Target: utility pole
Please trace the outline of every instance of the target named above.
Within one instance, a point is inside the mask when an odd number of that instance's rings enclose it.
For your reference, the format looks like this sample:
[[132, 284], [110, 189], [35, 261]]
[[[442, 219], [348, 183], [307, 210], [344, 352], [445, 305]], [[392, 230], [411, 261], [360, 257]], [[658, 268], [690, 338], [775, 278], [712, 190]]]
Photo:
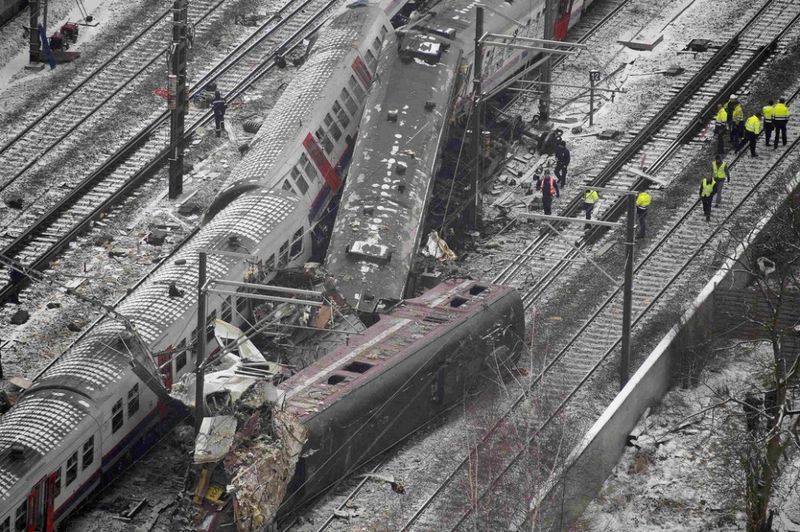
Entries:
[[484, 31], [484, 8], [479, 5], [476, 9], [476, 23], [473, 82], [473, 134], [472, 143], [475, 155], [475, 170], [473, 187], [474, 197], [472, 223], [472, 228], [477, 229], [480, 223], [480, 186], [482, 178], [483, 168], [481, 133], [483, 123], [481, 115], [482, 111], [482, 70], [483, 48], [482, 39]]
[[206, 350], [206, 300], [207, 296], [206, 291], [206, 277], [207, 253], [203, 251], [199, 252], [198, 274], [197, 308], [196, 369], [195, 424], [195, 430], [198, 434], [205, 414], [204, 401], [204, 369]]
[[636, 207], [636, 195], [632, 193], [628, 193], [627, 202], [626, 247], [626, 257], [625, 272], [623, 294], [623, 318], [622, 331], [621, 354], [619, 371], [620, 379], [620, 390], [624, 387], [627, 382], [629, 377], [630, 355], [631, 320], [632, 306], [632, 289], [634, 254], [634, 215]]
[[589, 72], [590, 84], [590, 89], [589, 112], [589, 126], [593, 126], [594, 101], [595, 91], [595, 84], [600, 78], [600, 72], [597, 70], [592, 70]]
[[[552, 58], [551, 54], [547, 54], [540, 70], [540, 81], [543, 82], [542, 87], [542, 93], [539, 102], [539, 120], [542, 125], [549, 120], [551, 97], [552, 65]], [[545, 5], [544, 31], [543, 40], [553, 40], [556, 15], [556, 11], [558, 7], [558, 0], [546, 0]]]
[[47, 15], [48, 7], [47, 0], [31, 0], [29, 4], [30, 12], [30, 17], [29, 22], [30, 26], [29, 45], [29, 59], [30, 63], [39, 63], [41, 60], [41, 44], [39, 26], [41, 24], [45, 31], [45, 37], [46, 39], [47, 21]]
[[173, 6], [173, 40], [170, 52], [169, 93], [170, 127], [169, 188], [168, 194], [170, 199], [176, 199], [182, 192], [184, 145], [185, 117], [187, 105], [186, 75], [187, 57], [188, 0], [175, 0]]

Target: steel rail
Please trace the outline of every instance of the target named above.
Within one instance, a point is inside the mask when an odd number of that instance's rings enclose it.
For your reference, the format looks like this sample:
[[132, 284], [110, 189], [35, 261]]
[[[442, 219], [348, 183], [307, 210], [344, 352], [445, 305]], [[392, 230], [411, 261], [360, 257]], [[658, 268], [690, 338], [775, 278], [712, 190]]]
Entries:
[[[4, 152], [54, 111], [69, 98], [82, 88], [85, 84], [94, 79], [101, 73], [115, 60], [121, 55], [130, 49], [130, 47], [173, 11], [171, 7], [160, 15], [152, 22], [131, 39], [118, 51], [91, 72], [80, 82], [55, 102], [32, 122], [15, 135], [4, 145], [0, 149], [1, 156]], [[221, 0], [217, 6], [225, 1]]]
[[[568, 349], [573, 346], [583, 333], [594, 321], [603, 309], [610, 303], [607, 302], [591, 316], [554, 359], [551, 360], [545, 367], [531, 382], [527, 389], [523, 391], [498, 419], [484, 434], [480, 442], [474, 445], [468, 454], [448, 475], [443, 482], [438, 485], [434, 493], [425, 500], [412, 517], [407, 520], [401, 531], [409, 530], [440, 493], [449, 486], [454, 478], [475, 455], [480, 452], [481, 447], [485, 444], [498, 428], [516, 409], [528, 396], [530, 391], [546, 376], [549, 376], [550, 371], [554, 368], [557, 363], [561, 361]], [[679, 228], [684, 218], [682, 218], [668, 233], [642, 262], [636, 269], [634, 273], [638, 272], [642, 264], [654, 253], [658, 250], [668, 236]], [[751, 26], [762, 13], [769, 4], [769, 2], [764, 5], [745, 27], [737, 35], [742, 33]], [[639, 314], [631, 325], [636, 325], [647, 310], [656, 302], [663, 292], [660, 292], [646, 310]], [[683, 138], [688, 138], [688, 131], [697, 132], [697, 120], [695, 120], [692, 125], [686, 128], [685, 134], [680, 136]], [[469, 515], [474, 510], [470, 507], [452, 530], [455, 530]], [[565, 260], [562, 262], [552, 267], [551, 271], [560, 267], [561, 269], [558, 273], [567, 267], [570, 263]], [[764, 57], [762, 48], [751, 60], [763, 61]], [[797, 22], [799, 17], [795, 17], [780, 34], [782, 35]], [[571, 398], [585, 382], [588, 377], [580, 381], [576, 388], [570, 395]], [[481, 500], [491, 489], [499, 478], [493, 481], [490, 486], [480, 497]], [[557, 412], [549, 417], [547, 422], [540, 427], [539, 431], [557, 415]], [[621, 289], [621, 284], [609, 299], [609, 301], [618, 294]], [[686, 215], [687, 216], [692, 212], [699, 201], [698, 199], [693, 205]], [[536, 242], [540, 242], [542, 237], [548, 235], [544, 231]], [[555, 278], [555, 276], [548, 276], [550, 280], [546, 283], [549, 285]], [[673, 145], [675, 150], [681, 145], [676, 143]], [[572, 248], [567, 254], [577, 253]], [[748, 194], [748, 198], [753, 192], [755, 187]], [[527, 301], [526, 308], [530, 306], [530, 301]], [[748, 64], [744, 65], [743, 70], [747, 69]], [[678, 273], [670, 284], [680, 275]], [[596, 187], [601, 185], [592, 182]], [[666, 156], [660, 164], [667, 160]], [[513, 460], [519, 459], [517, 454]], [[749, 69], [750, 74], [755, 69]], [[559, 412], [564, 407], [559, 406]], [[765, 175], [759, 183], [767, 177]], [[684, 266], [681, 272], [688, 266]], [[614, 345], [618, 345], [619, 339]], [[594, 368], [590, 371], [594, 372], [596, 368]], [[509, 466], [504, 469], [506, 472]], [[607, 353], [603, 358], [607, 358]], [[541, 293], [544, 288], [538, 292]]]
[[[743, 28], [715, 53], [712, 58], [673, 98], [630, 143], [612, 159], [588, 186], [603, 186], [623, 168], [636, 152], [647, 144], [652, 136], [684, 105], [688, 102], [692, 95], [715, 71], [719, 63], [728, 59], [734, 52], [742, 35], [751, 27], [771, 4], [767, 1]], [[793, 18], [769, 44], [759, 47], [755, 55], [737, 71], [736, 75], [727, 81], [714, 97], [648, 169], [649, 174], [658, 170], [685, 143], [697, 133], [712, 114], [717, 104], [722, 102], [731, 91], [742, 84], [767, 58], [776, 48], [778, 43], [798, 20], [800, 14]], [[508, 283], [529, 261], [524, 256], [509, 263], [492, 282]], [[527, 256], [538, 250], [553, 237], [549, 229], [544, 229], [523, 251]], [[624, 197], [616, 200], [610, 209], [604, 212], [600, 219], [604, 221], [615, 221], [625, 210]], [[582, 195], [575, 195], [563, 210], [562, 216], [574, 217], [579, 213], [582, 205]], [[582, 248], [584, 244], [595, 242], [608, 230], [594, 226], [575, 247]], [[630, 189], [640, 191], [649, 187], [646, 178], [638, 177]], [[530, 294], [538, 290], [535, 285], [529, 289], [525, 297], [527, 309], [535, 299]], [[536, 283], [550, 284], [549, 272]], [[575, 257], [573, 252], [565, 255], [565, 261]], [[553, 265], [551, 272], [560, 266]]]
[[[43, 230], [66, 209], [80, 200], [93, 185], [109, 171], [120, 164], [128, 157], [158, 129], [169, 115], [166, 111], [161, 119], [157, 119], [124, 146], [121, 150], [83, 181], [2, 251], [1, 255], [12, 258], [38, 233]], [[36, 269], [41, 269], [94, 220], [125, 196], [134, 188], [153, 175], [168, 158], [171, 150], [167, 146], [143, 168], [128, 179], [124, 185], [97, 206], [85, 217], [55, 242], [39, 257], [24, 267]], [[300, 45], [303, 38], [310, 36], [317, 31], [324, 21], [314, 23], [339, 0], [328, 0], [321, 8], [279, 45], [278, 50], [283, 49], [288, 52]], [[260, 63], [229, 92], [228, 99], [233, 102], [251, 85], [277, 66], [274, 53]], [[211, 119], [213, 113], [209, 110], [200, 115], [186, 130], [184, 138], [188, 139], [198, 129]], [[13, 290], [19, 289], [7, 282], [0, 290], [0, 301], [7, 301]], [[246, 48], [245, 54], [272, 35], [271, 31]], [[293, 11], [293, 15], [314, 0], [306, 0]], [[224, 72], [233, 67], [242, 56], [225, 67]], [[241, 47], [237, 47], [231, 54], [239, 52]]]
[[[622, 337], [618, 336], [614, 342], [578, 383], [572, 389], [557, 407], [533, 433], [527, 442], [529, 446], [546, 426], [554, 420], [567, 404], [606, 361], [621, 343]], [[715, 230], [697, 248], [659, 291], [632, 321], [631, 326], [636, 326], [641, 320], [660, 300], [665, 293], [692, 264], [699, 254], [705, 251], [708, 244], [719, 235]], [[779, 157], [772, 166], [750, 189], [718, 226], [724, 227], [754, 194], [768, 177], [778, 170], [781, 164], [795, 149], [800, 143], [800, 137], [796, 137], [789, 147]], [[691, 215], [701, 202], [697, 198], [681, 217], [638, 264], [633, 272], [635, 276], [647, 263], [667, 242]], [[620, 284], [600, 307], [573, 338], [568, 345], [561, 350], [554, 360], [560, 360], [583, 331], [599, 316], [601, 311], [610, 306], [622, 290]], [[524, 449], [515, 454], [509, 463], [491, 483], [480, 497], [481, 499], [494, 488], [499, 480], [524, 453]], [[472, 511], [471, 508], [451, 530], [456, 530]], [[799, 88], [788, 101], [795, 99], [800, 93]], [[732, 164], [736, 163], [744, 154], [738, 154]]]
[[[260, 45], [266, 38], [287, 23], [298, 12], [314, 0], [304, 0], [287, 15], [283, 12], [297, 0], [291, 0], [285, 4], [244, 41], [236, 46], [232, 52], [195, 82], [189, 93], [189, 99], [201, 91], [212, 80], [226, 71], [231, 65], [225, 65], [231, 58], [235, 57], [231, 64], [236, 63], [256, 46]], [[0, 185], [0, 193], [15, 182], [51, 150], [57, 146], [75, 132], [82, 124], [96, 113], [165, 54], [169, 52], [169, 47], [165, 47], [162, 51], [156, 54], [142, 67], [105, 97], [93, 108], [70, 127], [54, 139], [44, 151], [32, 158], [24, 165], [6, 182]], [[201, 22], [227, 0], [220, 0], [197, 21]], [[169, 110], [165, 112], [155, 120], [165, 122], [169, 119]], [[269, 28], [268, 34], [257, 38], [258, 34], [263, 31], [275, 21], [278, 23]], [[258, 39], [254, 44], [251, 40]]]
[[[632, 0], [624, 0], [616, 6], [596, 23], [582, 36], [576, 42], [581, 43], [585, 42], [618, 13], [627, 4]], [[337, 509], [340, 510], [350, 501], [356, 498], [366, 483], [367, 479], [363, 479], [347, 496], [344, 501], [340, 503]], [[316, 532], [324, 532], [334, 521], [336, 515], [332, 513], [323, 523], [320, 527], [316, 529]], [[373, 470], [381, 468], [383, 463], [378, 463]], [[561, 57], [554, 62], [558, 64], [565, 58]], [[500, 421], [498, 421], [493, 428], [499, 425]]]

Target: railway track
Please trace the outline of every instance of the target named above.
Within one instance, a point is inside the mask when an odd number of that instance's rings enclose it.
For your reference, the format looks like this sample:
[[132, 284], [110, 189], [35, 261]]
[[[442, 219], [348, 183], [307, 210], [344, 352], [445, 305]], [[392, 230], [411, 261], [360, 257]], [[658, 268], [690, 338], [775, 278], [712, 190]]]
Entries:
[[[535, 493], [529, 469], [538, 457], [529, 454], [534, 441], [557, 442], [564, 427], [557, 422], [574, 399], [617, 351], [621, 341], [622, 289], [616, 286], [566, 344], [523, 389], [461, 461], [452, 460], [453, 467], [447, 475], [431, 474], [429, 479], [420, 479], [415, 489], [427, 493], [412, 512], [406, 511], [402, 530], [507, 529], [525, 509], [507, 504], [490, 504], [490, 498], [500, 493]], [[653, 161], [645, 171], [651, 174], [677, 175], [688, 157], [680, 148], [699, 133], [710, 110], [734, 87], [742, 87], [770, 50], [759, 43], [777, 41], [793, 28], [798, 17], [797, 6], [783, 2], [766, 4], [743, 30], [749, 38], [732, 37], [717, 53], [713, 73], [687, 75], [682, 82], [691, 88], [657, 107], [665, 110], [649, 118], [644, 132], [631, 133], [630, 137], [645, 139], [640, 143], [622, 143], [606, 158], [604, 170], [588, 182], [594, 185], [639, 190], [647, 186], [640, 178], [619, 174], [619, 169], [633, 159]], [[705, 225], [694, 192], [667, 229], [645, 248], [635, 270], [633, 316], [634, 333], [667, 299], [681, 289], [685, 274], [704, 258], [715, 232], [696, 231]], [[542, 280], [523, 290], [527, 308], [532, 305], [594, 239], [585, 239], [580, 225], [578, 229], [563, 228], [564, 239], [553, 240], [551, 232], [544, 232], [521, 254], [529, 256], [544, 248], [546, 242], [555, 265], [538, 277]], [[744, 167], [749, 159], [736, 159], [732, 166], [740, 177], [732, 184], [724, 204], [725, 220], [711, 227], [722, 227], [743, 210], [772, 172], [795, 151], [786, 151], [773, 161], [769, 171], [754, 175], [766, 165]], [[511, 282], [527, 264], [525, 260], [514, 261], [493, 282]], [[622, 198], [606, 198], [607, 208], [599, 213], [608, 220], [619, 214]], [[580, 209], [577, 196], [560, 215], [575, 215]], [[775, 21], [780, 16], [792, 22], [776, 27]], [[526, 419], [523, 411], [534, 410], [532, 418]], [[545, 469], [554, 464], [541, 461]], [[509, 439], [520, 440], [509, 446]]]
[[[147, 24], [110, 57], [88, 73], [42, 112], [26, 123], [20, 121], [20, 127], [14, 129], [0, 147], [0, 192], [5, 190], [37, 163], [44, 155], [56, 156], [64, 153], [65, 149], [55, 149], [94, 116], [109, 118], [113, 112], [112, 104], [118, 103], [118, 97], [125, 97], [133, 91], [144, 76], [164, 67], [161, 61], [168, 52], [171, 36], [172, 10], [168, 8]], [[200, 36], [221, 16], [220, 8], [227, 0], [200, 0], [190, 4], [188, 17]], [[84, 137], [87, 131], [81, 131]]]
[[[582, 185], [641, 191], [652, 185], [648, 180], [626, 170], [648, 164], [642, 172], [654, 176], [663, 175], [664, 184], [686, 163], [686, 157], [678, 154], [681, 147], [692, 139], [708, 122], [717, 104], [726, 101], [728, 95], [744, 86], [748, 78], [780, 45], [786, 34], [800, 18], [800, 7], [790, 2], [766, 2], [743, 29], [730, 36], [698, 71], [676, 77], [671, 93], [651, 107], [656, 111], [641, 120], [639, 129], [631, 131], [620, 141], [613, 145], [599, 162], [600, 172], [587, 178]], [[521, 251], [519, 257], [509, 263], [492, 282], [512, 285], [522, 271], [540, 280], [529, 286], [519, 286], [524, 292], [525, 306], [530, 307], [568, 265], [569, 261], [578, 258], [582, 245], [596, 241], [603, 233], [603, 229], [595, 229], [585, 236], [581, 225], [556, 223], [552, 225], [564, 236], [558, 239], [547, 227]], [[624, 196], [607, 193], [595, 209], [595, 218], [607, 221], [615, 220], [625, 211]], [[557, 213], [562, 216], [573, 217], [581, 215], [583, 187], [578, 187], [579, 192]], [[529, 259], [532, 254], [556, 261], [554, 265], [544, 271]], [[790, 20], [789, 24], [775, 24], [781, 14]]]
[[[565, 428], [557, 423], [574, 398], [579, 395], [586, 385], [617, 352], [621, 341], [622, 302], [620, 281], [571, 338], [545, 366], [488, 431], [478, 446], [441, 482], [436, 484], [431, 494], [405, 523], [401, 530], [457, 530], [476, 527], [489, 530], [509, 528], [509, 524], [521, 525], [514, 520], [521, 508], [489, 503], [489, 498], [499, 493], [534, 493], [529, 469], [534, 458], [530, 447], [536, 441], [553, 442], [564, 435], [558, 433]], [[760, 188], [788, 159], [797, 155], [796, 142], [787, 150], [769, 154], [767, 172], [763, 153], [758, 165], [751, 164], [748, 157], [737, 157], [732, 164], [737, 180], [732, 182], [721, 211], [726, 214], [723, 220], [712, 219], [711, 231], [697, 231], [707, 226], [694, 191], [667, 228], [643, 249], [635, 270], [633, 304], [634, 335], [644, 321], [681, 290], [696, 265], [712, 257], [715, 247], [710, 245], [719, 228], [730, 224], [733, 218], [748, 207]], [[587, 247], [580, 229], [574, 232], [567, 228], [563, 232], [571, 242], [562, 247], [560, 260], [548, 273], [548, 280], [524, 292], [529, 307], [578, 254], [576, 247]], [[522, 407], [531, 407], [531, 397], [539, 398], [531, 425], [514, 431], [525, 435], [525, 441], [517, 444], [518, 449], [499, 464], [495, 451], [502, 448], [509, 435], [509, 425]], [[651, 155], [661, 149], [661, 156], [649, 171], [677, 174], [684, 157], [671, 157], [680, 147], [659, 138], [649, 152], [641, 147], [634, 152], [638, 158], [642, 152]], [[679, 114], [668, 121], [676, 138], [682, 144], [698, 124], [689, 129], [680, 121], [689, 119]], [[493, 464], [481, 471], [471, 469], [471, 463]], [[467, 501], [464, 489], [467, 485], [478, 486]], [[792, 97], [792, 108], [798, 108], [796, 92]], [[790, 29], [798, 19], [790, 14]], [[638, 181], [631, 179], [627, 188], [634, 188]], [[607, 186], [621, 186], [618, 181]]]
[[[28, 268], [45, 269], [50, 261], [71, 241], [96, 219], [119, 202], [155, 173], [168, 158], [169, 114], [164, 111], [98, 167], [85, 176], [43, 212], [36, 212], [36, 219], [31, 224], [29, 215], [21, 218], [8, 231], [14, 236], [13, 240], [4, 245], [1, 254]], [[287, 51], [295, 47], [318, 28], [339, 0], [290, 0], [265, 23], [219, 62], [190, 89], [191, 96], [213, 80], [230, 102], [235, 100], [250, 86], [277, 68], [275, 54], [278, 50]], [[190, 106], [186, 119], [186, 138], [205, 125], [212, 117], [210, 109], [198, 109]], [[0, 289], [0, 299], [5, 301], [15, 288], [6, 282]]]

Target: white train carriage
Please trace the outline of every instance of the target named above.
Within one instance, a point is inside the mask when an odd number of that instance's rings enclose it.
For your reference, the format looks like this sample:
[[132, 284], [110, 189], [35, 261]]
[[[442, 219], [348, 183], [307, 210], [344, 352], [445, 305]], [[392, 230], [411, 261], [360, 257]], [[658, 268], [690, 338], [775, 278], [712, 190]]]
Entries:
[[[311, 246], [310, 230], [322, 209], [341, 184], [340, 169], [348, 157], [382, 41], [391, 28], [383, 10], [372, 5], [344, 10], [323, 27], [315, 51], [279, 100], [244, 160], [234, 170], [230, 185], [218, 197], [204, 227], [171, 259], [121, 303], [116, 311], [127, 319], [104, 318], [36, 378], [33, 385], [0, 421], [0, 531], [51, 531], [99, 485], [112, 479], [114, 470], [151, 446], [159, 430], [167, 430], [176, 422], [164, 395], [174, 382], [195, 367], [194, 348], [197, 333], [209, 335], [208, 352], [217, 348], [211, 327], [197, 332], [196, 294], [199, 250], [232, 251], [253, 256], [246, 261], [230, 255], [209, 254], [207, 265], [209, 278], [268, 281], [278, 269], [300, 265], [308, 259]], [[240, 307], [245, 298], [212, 297], [207, 304], [209, 326], [217, 318], [241, 324]]]

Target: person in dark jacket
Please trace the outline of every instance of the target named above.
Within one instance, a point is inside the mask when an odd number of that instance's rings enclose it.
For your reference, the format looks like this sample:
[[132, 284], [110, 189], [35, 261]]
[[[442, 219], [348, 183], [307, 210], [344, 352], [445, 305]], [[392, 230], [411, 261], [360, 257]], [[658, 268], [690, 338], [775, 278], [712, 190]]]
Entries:
[[216, 136], [220, 138], [221, 133], [224, 129], [224, 117], [227, 105], [225, 99], [221, 97], [219, 91], [215, 91], [214, 98], [211, 103], [214, 115]]
[[558, 142], [555, 148], [555, 153], [556, 163], [554, 171], [555, 175], [557, 178], [560, 186], [565, 186], [566, 184], [567, 169], [570, 162], [570, 152], [566, 145], [565, 141], [562, 140]]
[[543, 178], [538, 182], [538, 188], [542, 193], [542, 198], [544, 213], [546, 216], [551, 214], [552, 201], [553, 195], [560, 198], [560, 192], [557, 180], [547, 172]]

